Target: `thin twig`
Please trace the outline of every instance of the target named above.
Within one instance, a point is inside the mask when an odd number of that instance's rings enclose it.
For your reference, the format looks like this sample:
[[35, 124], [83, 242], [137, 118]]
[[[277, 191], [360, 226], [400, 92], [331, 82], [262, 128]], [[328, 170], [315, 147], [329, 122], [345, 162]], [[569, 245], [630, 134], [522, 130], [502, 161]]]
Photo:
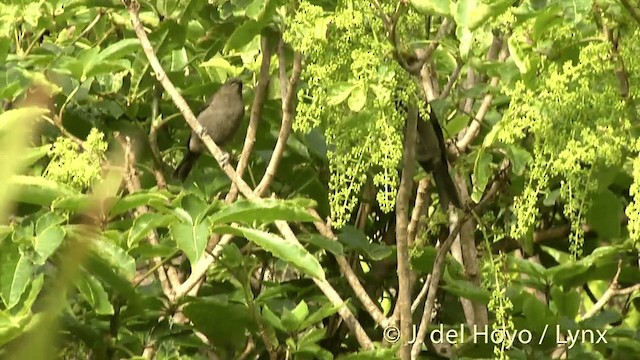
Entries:
[[[476, 115], [472, 120], [471, 124], [468, 127], [462, 139], [456, 144], [457, 152], [459, 154], [464, 153], [468, 147], [475, 139], [479, 133], [483, 121], [485, 116], [488, 112], [493, 100], [493, 94], [489, 91], [485, 96]], [[494, 40], [494, 48], [498, 50], [502, 49], [497, 56], [498, 51], [492, 52], [492, 50], [488, 56], [489, 60], [496, 59], [492, 56], [495, 54], [499, 61], [504, 62], [508, 56], [508, 51], [503, 41], [496, 37]], [[491, 79], [489, 85], [493, 88], [497, 86], [501, 78], [496, 76]]]
[[[270, 68], [272, 53], [272, 49], [267, 36], [263, 36], [261, 49], [262, 55], [262, 60], [260, 70], [258, 83], [255, 89], [255, 94], [251, 110], [250, 120], [242, 151], [236, 169], [238, 176], [242, 177], [248, 165], [250, 155], [256, 140], [256, 136], [264, 105], [267, 96], [270, 79]], [[226, 202], [230, 203], [237, 197], [238, 189], [234, 182], [226, 198]]]
[[[376, 324], [382, 328], [387, 327], [389, 323], [388, 321], [379, 307], [371, 298], [360, 281], [347, 260], [344, 256], [335, 255], [336, 260], [338, 263], [341, 273], [350, 285], [352, 290], [365, 309], [376, 323]], [[314, 224], [321, 235], [337, 241], [337, 238], [331, 229], [329, 225], [317, 220]], [[321, 218], [314, 209], [310, 209], [310, 213], [316, 217]]]
[[628, 295], [636, 291], [640, 291], [640, 283], [633, 286], [621, 289], [619, 289], [619, 277], [621, 272], [622, 266], [622, 260], [619, 259], [616, 272], [609, 286], [605, 292], [599, 300], [581, 317], [581, 321], [589, 318], [593, 316], [598, 312], [615, 296], [624, 295]]
[[431, 274], [428, 274], [426, 278], [423, 286], [421, 290], [414, 300], [412, 304], [411, 309], [412, 314], [416, 311], [418, 307], [422, 302], [428, 291], [430, 280], [431, 282]]
[[72, 45], [74, 44], [82, 38], [89, 33], [89, 32], [99, 21], [102, 17], [103, 15], [103, 11], [99, 8], [98, 13], [89, 25], [72, 41]]
[[[256, 188], [256, 195], [263, 196], [271, 184], [283, 155], [291, 131], [293, 120], [293, 100], [296, 94], [296, 87], [301, 73], [302, 63], [302, 55], [296, 52], [294, 55], [294, 60], [292, 73], [288, 83], [281, 77], [280, 82], [287, 84], [286, 88], [285, 95], [282, 99], [282, 123], [278, 138], [269, 163], [262, 179]], [[285, 55], [284, 52], [284, 47], [279, 47], [279, 58], [283, 59]]]
[[441, 99], [448, 97], [453, 87], [453, 86], [458, 78], [462, 69], [463, 65], [462, 61], [458, 58], [456, 65], [456, 66], [453, 71], [448, 80], [448, 81], [443, 90], [440, 94], [439, 97]]
[[429, 184], [429, 179], [425, 178], [420, 181], [416, 193], [416, 197], [415, 202], [412, 213], [411, 220], [407, 228], [407, 233], [408, 245], [411, 246], [414, 244], [416, 236], [418, 226], [420, 218], [421, 217], [428, 191], [427, 191]]
[[[124, 150], [125, 158], [125, 182], [129, 193], [132, 194], [140, 190], [140, 181], [136, 174], [134, 166], [135, 162], [135, 155], [132, 149], [131, 139], [127, 136], [116, 134], [116, 138], [120, 143]], [[152, 267], [157, 269], [157, 273], [164, 293], [167, 298], [172, 299], [174, 295], [174, 288], [179, 285], [179, 280], [174, 268], [170, 265], [166, 270], [162, 265], [163, 261], [161, 257], [153, 257], [152, 261], [154, 265]], [[153, 229], [146, 238], [151, 245], [158, 245], [157, 233]], [[134, 209], [134, 216], [139, 217], [143, 214], [148, 212], [148, 208], [144, 205]], [[169, 273], [169, 269], [173, 269], [170, 277]]]

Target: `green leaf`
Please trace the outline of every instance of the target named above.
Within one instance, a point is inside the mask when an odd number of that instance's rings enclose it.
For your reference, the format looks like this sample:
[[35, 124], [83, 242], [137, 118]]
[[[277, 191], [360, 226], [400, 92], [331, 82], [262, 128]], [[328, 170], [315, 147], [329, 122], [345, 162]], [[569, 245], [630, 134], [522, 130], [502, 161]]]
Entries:
[[61, 197], [53, 201], [50, 208], [57, 210], [65, 210], [73, 213], [85, 212], [88, 208], [92, 206], [95, 200], [88, 195], [84, 194], [76, 194], [74, 195]]
[[172, 257], [180, 251], [174, 246], [170, 246], [167, 244], [152, 245], [147, 243], [141, 243], [137, 246], [129, 250], [129, 255], [136, 257], [141, 257], [144, 259], [149, 259], [155, 257], [161, 257], [163, 258]]
[[445, 271], [443, 278], [446, 283], [443, 287], [446, 291], [458, 296], [463, 297], [482, 304], [488, 304], [491, 296], [490, 292], [482, 288], [477, 286], [469, 281], [463, 280], [459, 280], [455, 279], [449, 275], [449, 271]]
[[329, 302], [327, 302], [319, 309], [306, 318], [299, 326], [299, 329], [305, 329], [309, 327], [314, 326], [321, 321], [326, 318], [334, 314], [338, 311], [340, 307], [339, 305], [335, 306]]
[[29, 315], [22, 314], [14, 315], [9, 311], [0, 311], [0, 348], [6, 344], [22, 335], [24, 333], [24, 329], [28, 324], [32, 317], [28, 314]]
[[515, 146], [511, 145], [507, 145], [506, 147], [508, 155], [510, 159], [513, 166], [513, 172], [517, 175], [522, 175], [525, 169], [527, 164], [532, 160], [532, 156], [527, 150], [520, 147]]
[[180, 223], [177, 223], [170, 226], [171, 234], [175, 241], [179, 249], [183, 251], [189, 260], [191, 265], [194, 266], [203, 254], [205, 250], [209, 236], [209, 231], [208, 227], [205, 223], [201, 223], [194, 226]]
[[450, 1], [448, 0], [410, 0], [411, 5], [417, 10], [424, 14], [431, 15], [450, 16], [450, 11], [449, 7]]
[[215, 209], [215, 208], [220, 203], [217, 201], [213, 201], [209, 206], [205, 200], [193, 194], [188, 194], [181, 198], [179, 203], [184, 210], [189, 213], [190, 217], [194, 219], [194, 223], [199, 223], [211, 206]]
[[351, 226], [345, 226], [338, 236], [339, 241], [348, 248], [363, 251], [369, 259], [378, 261], [386, 258], [394, 252], [391, 247], [382, 244], [370, 242], [366, 235], [361, 231]]
[[[371, 350], [366, 350], [339, 356], [336, 360], [380, 360], [397, 359], [396, 353], [397, 349], [395, 346], [390, 348], [375, 348]], [[463, 359], [467, 358], [460, 358]]]
[[246, 21], [241, 25], [235, 28], [235, 29], [228, 39], [223, 52], [227, 52], [231, 50], [237, 50], [250, 43], [261, 31], [265, 24], [261, 22], [256, 21], [251, 19]]
[[533, 261], [528, 260], [519, 258], [508, 254], [507, 263], [510, 271], [514, 271], [529, 275], [529, 277], [533, 278], [541, 282], [544, 282], [546, 278], [546, 269], [540, 264]]
[[82, 66], [82, 74], [79, 80], [82, 82], [84, 82], [88, 76], [87, 75], [93, 68], [99, 60], [99, 47], [90, 47], [80, 51], [78, 55], [78, 61]]
[[562, 16], [562, 12], [563, 12], [561, 3], [549, 3], [548, 5], [535, 14], [535, 19], [534, 24], [532, 28], [531, 35], [533, 40], [537, 41], [548, 34], [549, 29], [556, 25], [563, 23]]
[[268, 3], [268, 0], [253, 0], [252, 3], [247, 6], [245, 10], [245, 15], [250, 18], [257, 21], [260, 17], [264, 11]]
[[31, 176], [15, 175], [10, 180], [10, 184], [13, 188], [11, 195], [13, 200], [26, 203], [45, 206], [49, 206], [55, 200], [62, 197], [66, 197], [79, 194], [76, 190], [64, 184], [58, 183], [52, 180], [37, 176]]
[[225, 244], [222, 246], [222, 250], [220, 254], [220, 263], [226, 267], [230, 269], [238, 268], [243, 266], [245, 259], [242, 253], [238, 247], [235, 244], [231, 243], [229, 244]]
[[123, 57], [133, 54], [142, 49], [139, 40], [136, 38], [130, 38], [121, 40], [110, 45], [100, 52], [98, 60], [101, 61], [110, 61], [117, 60]]
[[411, 265], [414, 270], [423, 274], [428, 274], [432, 272], [433, 266], [437, 252], [434, 246], [425, 246], [420, 249], [421, 253], [416, 256], [411, 256]]
[[237, 69], [228, 61], [218, 54], [216, 56], [200, 64], [201, 67], [209, 67], [220, 70], [225, 74], [233, 74]]
[[124, 213], [141, 206], [147, 205], [149, 202], [156, 201], [163, 203], [168, 203], [169, 199], [164, 195], [156, 192], [148, 191], [140, 191], [142, 192], [137, 192], [118, 199], [111, 208], [109, 213], [110, 217], [113, 217]]
[[38, 147], [32, 148], [28, 148], [25, 154], [20, 155], [23, 156], [22, 165], [26, 167], [32, 165], [47, 155], [49, 150], [51, 149], [51, 145], [47, 144], [49, 145], [45, 145]]
[[514, 0], [499, 0], [488, 3], [481, 0], [461, 0], [457, 2], [456, 11], [453, 13], [454, 19], [458, 25], [473, 31], [477, 29], [487, 22], [490, 18], [495, 17], [500, 15], [514, 3]]
[[256, 327], [251, 318], [251, 311], [244, 305], [228, 303], [223, 303], [207, 300], [197, 300], [186, 305], [183, 311], [186, 316], [191, 320], [195, 328], [202, 332], [210, 341], [218, 346], [230, 346], [234, 348], [239, 348], [244, 345], [246, 338], [246, 331], [254, 332]]
[[328, 98], [327, 105], [332, 106], [338, 105], [345, 101], [351, 94], [356, 87], [356, 85], [353, 85], [347, 82], [342, 82], [340, 83], [335, 83], [332, 87], [328, 89]]
[[306, 249], [299, 244], [290, 242], [274, 234], [258, 230], [241, 227], [233, 227], [223, 226], [214, 228], [214, 232], [223, 234], [227, 233], [245, 237], [255, 243], [262, 248], [270, 252], [277, 257], [292, 264], [308, 275], [320, 279], [324, 279], [325, 275], [322, 267], [316, 258], [311, 255]]
[[100, 282], [91, 275], [87, 273], [83, 273], [76, 281], [76, 287], [98, 315], [114, 315], [114, 309], [109, 301], [109, 297], [107, 293]]
[[7, 242], [0, 249], [0, 295], [7, 309], [13, 308], [19, 301], [22, 295], [31, 281], [34, 269], [34, 266], [30, 259], [19, 251], [18, 245], [12, 242]]
[[478, 153], [474, 166], [473, 181], [474, 186], [474, 190], [472, 195], [472, 199], [477, 202], [480, 200], [489, 181], [491, 176], [491, 172], [490, 168], [493, 158], [492, 154], [488, 153], [482, 148]]
[[528, 73], [531, 69], [531, 65], [528, 59], [528, 57], [525, 51], [525, 46], [521, 43], [519, 41], [518, 37], [514, 36], [508, 38], [508, 43], [509, 51], [514, 62], [522, 74]]
[[551, 281], [554, 285], [561, 286], [568, 284], [584, 275], [588, 272], [590, 267], [581, 263], [575, 262], [567, 262], [560, 265], [551, 268], [547, 270], [547, 274], [551, 277], [552, 281]]
[[40, 234], [48, 228], [52, 226], [58, 225], [65, 221], [65, 217], [53, 212], [49, 212], [38, 218], [36, 224], [35, 231], [36, 235]]
[[7, 225], [0, 225], [0, 244], [1, 246], [2, 242], [6, 236], [10, 234], [14, 231], [12, 227]]
[[156, 213], [147, 212], [135, 218], [133, 222], [132, 226], [129, 230], [127, 240], [127, 247], [132, 248], [136, 246], [140, 240], [147, 236], [149, 232], [157, 228], [166, 226], [174, 220], [173, 216]]
[[97, 63], [89, 70], [84, 73], [87, 78], [92, 78], [108, 74], [116, 73], [124, 70], [129, 71], [131, 70], [131, 63], [124, 59], [114, 61], [106, 61]]
[[453, 137], [456, 135], [466, 127], [469, 121], [469, 117], [466, 115], [456, 115], [453, 119], [445, 124], [445, 132], [449, 137]]
[[573, 319], [577, 316], [580, 305], [580, 295], [576, 291], [570, 290], [566, 292], [559, 287], [553, 286], [551, 289], [551, 296], [554, 304], [557, 311], [558, 315], [564, 316], [568, 318]]
[[318, 234], [310, 234], [298, 236], [298, 239], [302, 242], [308, 243], [316, 246], [320, 248], [328, 251], [337, 256], [343, 256], [344, 252], [342, 244], [336, 240], [333, 240]]
[[92, 252], [83, 266], [87, 271], [87, 272], [100, 279], [103, 283], [107, 284], [116, 292], [125, 296], [130, 303], [138, 301], [140, 297], [131, 283], [131, 279], [125, 278], [120, 270], [112, 265], [109, 261], [103, 258], [94, 252]]
[[35, 236], [34, 241], [34, 248], [36, 252], [40, 255], [42, 259], [42, 263], [48, 259], [57, 249], [60, 245], [65, 237], [66, 233], [62, 227], [58, 226], [50, 226], [40, 233]]
[[267, 305], [263, 305], [262, 316], [264, 320], [265, 320], [273, 327], [284, 332], [286, 331], [286, 330], [280, 319], [271, 311]]
[[115, 269], [129, 281], [133, 279], [136, 271], [135, 260], [130, 256], [121, 248], [107, 240], [98, 236], [92, 241], [93, 247], [93, 252], [101, 258], [108, 262]]
[[79, 59], [65, 56], [60, 59], [58, 66], [60, 66], [56, 69], [59, 73], [70, 75], [74, 80], [80, 81], [83, 74], [83, 64]]
[[527, 321], [528, 328], [535, 331], [539, 331], [545, 328], [545, 325], [547, 325], [546, 316], [548, 309], [547, 305], [543, 303], [534, 296], [530, 294], [527, 294], [524, 301], [522, 310], [524, 316]]
[[287, 331], [292, 333], [298, 330], [300, 326], [305, 319], [309, 314], [308, 306], [303, 299], [294, 309], [290, 311], [286, 308], [281, 319], [283, 325]]
[[228, 206], [212, 215], [207, 219], [214, 225], [236, 222], [248, 224], [256, 222], [263, 223], [270, 223], [279, 220], [283, 220], [291, 222], [311, 222], [320, 221], [316, 217], [312, 216], [305, 208], [299, 205], [297, 201], [266, 199], [262, 199], [257, 201], [249, 200], [238, 201]]
[[366, 89], [362, 86], [357, 86], [351, 93], [348, 100], [348, 106], [351, 111], [356, 112], [360, 112], [364, 107], [366, 103], [367, 99], [367, 93]]
[[300, 337], [298, 344], [299, 349], [298, 353], [302, 353], [311, 351], [311, 349], [316, 349], [316, 347], [320, 349], [317, 344], [325, 337], [326, 333], [326, 328], [314, 328]]
[[586, 219], [600, 237], [605, 238], [616, 238], [620, 236], [621, 232], [621, 217], [623, 209], [622, 208], [621, 202], [616, 195], [609, 190], [605, 189], [594, 196], [590, 207], [586, 215]]

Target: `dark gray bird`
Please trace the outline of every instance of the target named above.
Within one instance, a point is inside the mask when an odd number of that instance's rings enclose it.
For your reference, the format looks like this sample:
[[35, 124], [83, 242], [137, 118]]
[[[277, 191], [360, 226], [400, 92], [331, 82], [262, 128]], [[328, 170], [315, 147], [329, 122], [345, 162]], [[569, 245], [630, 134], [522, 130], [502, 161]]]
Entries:
[[431, 109], [429, 121], [425, 121], [419, 117], [417, 126], [418, 140], [416, 151], [416, 157], [421, 167], [427, 172], [433, 174], [437, 191], [439, 195], [440, 203], [443, 210], [447, 210], [449, 202], [461, 210], [462, 204], [458, 191], [450, 175], [446, 153], [446, 146], [444, 140], [443, 133], [433, 109]]
[[[199, 113], [197, 120], [207, 133], [218, 146], [223, 146], [232, 140], [237, 131], [244, 116], [244, 105], [242, 95], [242, 83], [240, 79], [235, 78], [231, 78], [209, 99], [204, 110]], [[177, 178], [184, 182], [195, 163], [201, 154], [206, 148], [197, 133], [192, 130], [187, 145], [188, 151], [176, 169], [173, 175]]]

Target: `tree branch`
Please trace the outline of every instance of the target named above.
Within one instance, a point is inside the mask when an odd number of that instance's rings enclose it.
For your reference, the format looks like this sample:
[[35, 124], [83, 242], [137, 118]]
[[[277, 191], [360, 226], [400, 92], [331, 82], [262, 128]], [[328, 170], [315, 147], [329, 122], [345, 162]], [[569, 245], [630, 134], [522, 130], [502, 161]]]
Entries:
[[[237, 175], [242, 177], [248, 165], [249, 158], [256, 140], [257, 131], [262, 114], [263, 107], [267, 97], [270, 78], [270, 67], [272, 55], [272, 48], [267, 37], [263, 35], [261, 44], [262, 58], [258, 83], [255, 89], [255, 94], [251, 110], [250, 120], [241, 155], [236, 168]], [[226, 202], [230, 203], [237, 197], [238, 189], [234, 182], [226, 198]]]
[[415, 106], [410, 106], [408, 113], [405, 134], [403, 161], [403, 167], [399, 190], [396, 199], [396, 231], [397, 253], [397, 268], [399, 287], [398, 301], [396, 306], [399, 308], [400, 320], [400, 342], [399, 357], [404, 360], [409, 360], [411, 357], [411, 344], [407, 341], [411, 338], [412, 330], [411, 301], [411, 275], [409, 261], [408, 238], [408, 216], [410, 195], [413, 185], [413, 174], [415, 170], [415, 149], [417, 141], [417, 134], [418, 108]]
[[[481, 125], [491, 105], [493, 98], [493, 94], [490, 92], [485, 95], [476, 116], [472, 120], [471, 124], [468, 126], [464, 135], [460, 141], [456, 145], [457, 153], [460, 154], [465, 152], [470, 144], [475, 140], [480, 131]], [[508, 49], [503, 45], [504, 41], [498, 39], [498, 37], [494, 37], [494, 41], [488, 56], [488, 60], [495, 60], [496, 57], [501, 62], [505, 61], [508, 56]], [[490, 87], [496, 87], [501, 79], [497, 76], [490, 79]]]
[[[175, 87], [167, 77], [156, 56], [138, 16], [139, 4], [136, 0], [123, 0], [127, 7], [133, 24], [133, 28], [154, 71], [158, 80], [163, 86], [192, 129], [200, 136], [203, 142], [226, 174], [236, 185], [241, 193], [249, 200], [256, 200], [260, 199], [236, 172], [232, 166], [224, 162], [223, 152], [203, 130], [202, 126], [198, 122], [193, 113]], [[333, 305], [339, 307], [338, 311], [342, 318], [349, 327], [361, 347], [366, 350], [371, 349], [373, 345], [370, 338], [339, 295], [326, 279], [313, 278], [312, 279]], [[286, 221], [276, 221], [275, 224], [286, 241], [302, 246]], [[289, 87], [293, 88], [291, 80]], [[296, 77], [294, 72], [292, 80]]]
[[[338, 263], [341, 273], [345, 278], [351, 287], [354, 293], [365, 309], [380, 328], [384, 328], [388, 326], [388, 321], [378, 306], [371, 298], [361, 283], [353, 270], [344, 256], [335, 255], [336, 260]], [[314, 222], [314, 224], [321, 235], [322, 235], [333, 240], [338, 240], [328, 225], [320, 221]], [[316, 217], [320, 218], [319, 214], [313, 208], [309, 212]]]
[[623, 289], [619, 289], [619, 277], [621, 272], [622, 266], [622, 260], [619, 259], [616, 272], [608, 288], [599, 300], [581, 317], [581, 321], [589, 318], [593, 316], [598, 312], [615, 296], [624, 295], [628, 295], [636, 291], [640, 291], [640, 283]]
[[296, 87], [301, 73], [302, 63], [302, 57], [300, 53], [295, 52], [292, 74], [287, 84], [286, 77], [282, 70], [282, 66], [284, 62], [284, 43], [282, 39], [277, 49], [281, 68], [280, 73], [281, 89], [285, 88], [284, 95], [282, 99], [282, 123], [278, 138], [269, 163], [262, 179], [256, 188], [256, 195], [263, 196], [271, 184], [275, 176], [276, 171], [281, 160], [291, 131], [293, 120], [293, 100], [296, 93]]
[[[116, 134], [116, 138], [120, 143], [124, 150], [125, 158], [125, 182], [130, 195], [140, 190], [141, 186], [134, 166], [135, 162], [135, 155], [132, 150], [131, 139], [127, 136]], [[159, 257], [153, 257], [152, 261], [157, 270], [158, 277], [162, 286], [163, 292], [168, 299], [174, 298], [174, 288], [180, 284], [177, 272], [173, 266], [168, 265], [166, 271], [163, 265], [163, 260]], [[148, 242], [152, 245], [158, 245], [158, 239], [156, 231], [152, 229], [147, 237]], [[134, 212], [134, 217], [139, 217], [143, 214], [149, 211], [147, 207], [143, 205], [136, 208]]]

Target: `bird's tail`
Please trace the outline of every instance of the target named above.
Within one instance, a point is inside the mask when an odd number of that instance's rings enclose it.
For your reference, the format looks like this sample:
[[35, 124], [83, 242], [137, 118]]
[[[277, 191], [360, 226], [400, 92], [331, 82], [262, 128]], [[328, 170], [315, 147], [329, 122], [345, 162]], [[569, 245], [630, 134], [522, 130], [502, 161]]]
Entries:
[[456, 207], [460, 209], [462, 208], [462, 203], [457, 189], [449, 173], [446, 165], [441, 166], [436, 166], [433, 170], [433, 174], [439, 196], [441, 206], [445, 212], [450, 202]]
[[177, 167], [173, 174], [174, 178], [178, 178], [183, 182], [185, 181], [189, 173], [193, 167], [197, 159], [198, 159], [201, 154], [190, 151], [189, 150], [180, 163]]

